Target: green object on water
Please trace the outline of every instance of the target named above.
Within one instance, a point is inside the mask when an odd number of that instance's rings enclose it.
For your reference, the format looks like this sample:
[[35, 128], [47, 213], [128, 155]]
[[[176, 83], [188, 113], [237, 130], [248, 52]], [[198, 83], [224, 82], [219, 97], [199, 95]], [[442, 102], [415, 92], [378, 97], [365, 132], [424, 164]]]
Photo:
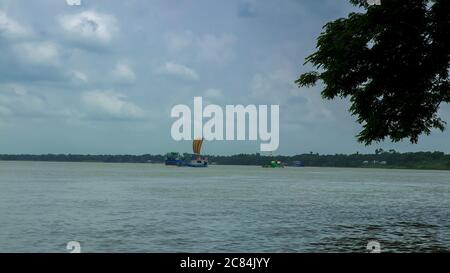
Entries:
[[271, 161], [269, 165], [264, 165], [261, 167], [266, 168], [284, 168], [284, 166], [281, 161]]

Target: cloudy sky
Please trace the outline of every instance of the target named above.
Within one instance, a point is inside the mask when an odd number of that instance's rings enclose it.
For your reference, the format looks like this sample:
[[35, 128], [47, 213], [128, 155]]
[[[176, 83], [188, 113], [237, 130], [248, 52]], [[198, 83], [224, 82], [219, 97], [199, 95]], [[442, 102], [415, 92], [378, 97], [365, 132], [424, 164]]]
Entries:
[[[435, 150], [450, 152], [449, 133], [434, 133], [430, 136], [421, 138], [420, 145], [383, 143], [367, 147], [356, 142], [355, 136], [361, 128], [349, 114], [347, 101], [325, 101], [320, 98], [319, 88], [299, 89], [293, 84], [297, 76], [309, 68], [302, 65], [306, 56], [313, 52], [316, 38], [327, 21], [344, 16], [353, 9], [345, 0], [241, 0], [219, 1], [197, 0], [163, 0], [159, 1], [127, 0], [84, 0], [78, 5], [79, 0], [0, 0], [0, 153], [60, 153], [123, 154], [164, 153], [168, 151], [190, 152], [191, 142], [174, 142], [169, 133], [174, 119], [170, 118], [170, 109], [177, 104], [193, 105], [193, 96], [203, 96], [208, 102], [221, 105], [232, 104], [280, 104], [280, 154], [293, 154], [314, 152], [333, 153], [373, 152], [375, 148], [396, 149], [402, 151]], [[252, 153], [259, 151], [259, 142], [208, 142], [204, 152], [212, 154]], [[450, 108], [446, 106], [440, 111], [445, 120], [449, 120]]]

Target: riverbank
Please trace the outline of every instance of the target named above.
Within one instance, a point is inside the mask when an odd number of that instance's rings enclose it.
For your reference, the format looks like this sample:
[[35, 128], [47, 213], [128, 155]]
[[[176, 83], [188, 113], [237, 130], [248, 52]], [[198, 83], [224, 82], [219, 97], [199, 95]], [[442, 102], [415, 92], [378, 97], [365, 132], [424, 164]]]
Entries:
[[[269, 164], [273, 160], [278, 160], [284, 163], [288, 166], [302, 165], [310, 167], [338, 167], [361, 168], [402, 169], [437, 170], [450, 170], [450, 155], [440, 152], [428, 152], [400, 153], [393, 151], [384, 151], [380, 150], [375, 154], [349, 154], [323, 155], [310, 153], [292, 156], [266, 156], [259, 154], [245, 154], [226, 156], [208, 155], [209, 161], [218, 165], [247, 165], [260, 166]], [[20, 154], [22, 155], [0, 155], [0, 161], [32, 161], [55, 162], [91, 162], [114, 163], [164, 163], [164, 155], [153, 155], [149, 154], [139, 155], [92, 155], [58, 154], [33, 155]], [[189, 157], [189, 154], [185, 154], [184, 157]]]

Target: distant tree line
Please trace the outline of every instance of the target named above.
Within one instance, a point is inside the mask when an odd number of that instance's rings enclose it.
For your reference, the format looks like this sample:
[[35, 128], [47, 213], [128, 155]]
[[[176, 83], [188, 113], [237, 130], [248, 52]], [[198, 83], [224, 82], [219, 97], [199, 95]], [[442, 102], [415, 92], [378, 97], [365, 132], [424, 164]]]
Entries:
[[297, 162], [301, 162], [304, 166], [319, 167], [360, 167], [383, 168], [396, 168], [419, 169], [425, 169], [450, 170], [450, 156], [442, 152], [426, 152], [404, 153], [399, 153], [393, 150], [385, 151], [378, 149], [375, 154], [361, 154], [357, 153], [348, 155], [344, 154], [326, 155], [322, 155], [315, 153], [304, 154], [292, 156], [263, 156], [259, 154], [244, 154], [229, 156], [211, 156], [210, 161], [225, 165], [235, 164], [240, 165], [264, 165], [273, 160], [280, 160], [288, 165], [293, 165]]
[[33, 155], [27, 155], [24, 154], [20, 155], [0, 155], [0, 160], [5, 161], [38, 161], [61, 162], [92, 162], [115, 163], [147, 163], [152, 162], [159, 163], [164, 162], [164, 156], [160, 155], [148, 155], [150, 154], [142, 155], [88, 155], [66, 154], [55, 154]]
[[[326, 155], [322, 155], [315, 153], [304, 154], [292, 156], [269, 156], [258, 154], [241, 154], [229, 156], [208, 156], [210, 163], [221, 165], [267, 165], [273, 160], [278, 160], [289, 166], [293, 166], [301, 162], [304, 166], [317, 167], [346, 167], [387, 168], [424, 169], [450, 170], [450, 155], [440, 152], [426, 152], [400, 153], [393, 150], [385, 151], [378, 148], [374, 154], [362, 154], [358, 153], [348, 155], [344, 154]], [[5, 161], [41, 161], [64, 162], [92, 162], [115, 163], [164, 163], [165, 155], [92, 155], [58, 154], [47, 154], [45, 155], [0, 155], [0, 160]], [[185, 158], [190, 159], [193, 155], [185, 154]]]

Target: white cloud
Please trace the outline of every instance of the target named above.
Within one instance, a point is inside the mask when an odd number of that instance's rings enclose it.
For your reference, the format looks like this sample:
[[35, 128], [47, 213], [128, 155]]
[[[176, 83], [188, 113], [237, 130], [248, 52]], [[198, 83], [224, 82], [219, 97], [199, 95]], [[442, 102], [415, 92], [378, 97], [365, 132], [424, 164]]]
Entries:
[[204, 92], [204, 96], [209, 99], [220, 99], [224, 97], [222, 90], [216, 89], [210, 88], [212, 89], [208, 89]]
[[4, 35], [9, 38], [23, 37], [31, 34], [31, 31], [26, 27], [20, 24], [9, 17], [8, 16], [5, 12], [0, 10], [0, 36]]
[[298, 88], [294, 81], [295, 81], [297, 75], [296, 68], [298, 68], [289, 61], [277, 59], [276, 62], [272, 60], [262, 66], [263, 71], [255, 74], [251, 81], [250, 87], [252, 96], [256, 98], [269, 98], [277, 101], [293, 94], [291, 91], [298, 94]]
[[448, 104], [441, 104], [440, 108], [438, 110], [438, 116], [439, 116], [444, 119], [447, 123], [450, 123], [450, 104], [446, 103]]
[[158, 69], [158, 72], [163, 74], [176, 76], [182, 78], [190, 80], [196, 80], [200, 79], [196, 71], [186, 66], [176, 63], [172, 62], [168, 62]]
[[204, 99], [204, 103], [205, 105], [216, 104], [224, 99], [224, 96], [222, 91], [218, 89], [211, 88], [206, 90], [205, 91], [203, 94]]
[[280, 67], [269, 73], [259, 73], [254, 76], [250, 84], [251, 96], [255, 100], [263, 102], [270, 102], [275, 104], [279, 104], [283, 114], [282, 118], [289, 123], [308, 122], [315, 122], [328, 121], [333, 119], [333, 113], [327, 106], [321, 96], [319, 91], [315, 90], [299, 89], [291, 79], [295, 79], [295, 73], [287, 67]]
[[26, 43], [16, 44], [14, 48], [16, 54], [23, 62], [32, 64], [45, 65], [56, 65], [59, 63], [60, 51], [59, 47], [55, 43], [49, 42], [30, 42]]
[[184, 31], [186, 32], [176, 33], [167, 33], [165, 36], [165, 40], [167, 45], [170, 50], [175, 50], [175, 51], [184, 49], [190, 46], [193, 43], [194, 37], [191, 31]]
[[113, 71], [113, 75], [117, 80], [122, 81], [129, 82], [133, 82], [136, 80], [136, 76], [134, 72], [131, 67], [127, 64], [123, 63], [118, 63], [115, 67]]
[[87, 82], [88, 80], [88, 76], [84, 73], [80, 71], [74, 70], [73, 70], [71, 74], [73, 79], [77, 80], [75, 81]]
[[259, 98], [266, 98], [279, 99], [283, 97], [279, 93], [280, 91], [295, 88], [294, 82], [281, 70], [278, 70], [271, 73], [267, 73], [262, 74], [262, 73], [255, 74], [252, 80], [250, 85], [251, 89], [251, 96]]
[[197, 43], [199, 48], [199, 58], [204, 61], [214, 62], [221, 64], [228, 62], [233, 56], [233, 52], [232, 48], [236, 40], [235, 36], [231, 34], [224, 34], [219, 36], [208, 34], [198, 39]]
[[90, 91], [82, 93], [81, 97], [82, 101], [88, 108], [95, 117], [104, 118], [129, 119], [138, 119], [143, 118], [145, 114], [143, 110], [138, 106], [128, 101], [126, 95], [112, 91]]
[[66, 0], [67, 5], [72, 6], [80, 6], [81, 4], [81, 0]]
[[71, 15], [66, 15], [59, 17], [59, 22], [62, 28], [70, 38], [76, 39], [80, 39], [93, 42], [108, 43], [110, 42], [118, 31], [117, 21], [115, 17], [111, 15], [100, 13], [93, 11], [86, 11]]
[[180, 51], [185, 50], [188, 52], [193, 52], [195, 57], [204, 62], [211, 62], [217, 64], [224, 64], [231, 60], [234, 56], [233, 48], [237, 38], [232, 34], [224, 34], [220, 35], [208, 34], [201, 36], [194, 35], [191, 31], [188, 30], [183, 32], [172, 32], [165, 34], [164, 38], [168, 49], [172, 51]]
[[273, 93], [271, 81], [267, 78], [260, 74], [256, 74], [251, 81], [250, 85], [251, 89], [251, 94], [253, 97], [257, 97], [266, 96], [268, 92], [269, 93]]

